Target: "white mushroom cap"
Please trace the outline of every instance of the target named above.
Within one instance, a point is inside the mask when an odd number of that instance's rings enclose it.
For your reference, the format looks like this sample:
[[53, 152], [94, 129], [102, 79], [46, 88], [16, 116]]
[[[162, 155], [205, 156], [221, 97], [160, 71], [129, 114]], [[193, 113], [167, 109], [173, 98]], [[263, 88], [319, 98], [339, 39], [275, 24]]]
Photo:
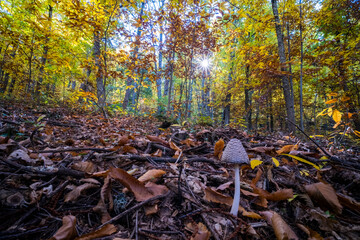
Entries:
[[249, 158], [240, 140], [236, 139], [231, 139], [228, 143], [222, 155], [222, 161], [225, 161], [229, 163], [238, 164], [249, 164]]

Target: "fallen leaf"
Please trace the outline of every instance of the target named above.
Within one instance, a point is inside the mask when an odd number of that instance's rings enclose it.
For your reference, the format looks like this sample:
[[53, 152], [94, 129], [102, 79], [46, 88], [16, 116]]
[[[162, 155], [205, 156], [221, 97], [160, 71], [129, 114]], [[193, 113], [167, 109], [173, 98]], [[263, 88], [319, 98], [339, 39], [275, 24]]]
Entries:
[[176, 144], [171, 141], [169, 141], [170, 148], [176, 151], [182, 152], [180, 151], [182, 151]]
[[128, 143], [130, 139], [129, 138], [126, 134], [125, 136], [122, 136], [119, 140], [117, 146], [123, 146]]
[[[132, 176], [122, 169], [118, 168], [112, 168], [111, 166], [109, 173], [110, 177], [111, 177], [117, 180], [122, 184], [134, 194], [137, 201], [144, 201], [157, 195], [160, 195], [167, 191], [168, 189], [164, 186], [157, 185], [153, 183], [155, 185], [149, 185], [152, 187], [145, 187], [144, 184]], [[156, 186], [158, 187], [153, 187]]]
[[169, 145], [166, 141], [160, 138], [155, 136], [148, 135], [146, 136], [151, 142], [155, 142], [160, 143], [167, 146]]
[[227, 182], [223, 184], [222, 184], [215, 189], [217, 190], [224, 190], [228, 188], [232, 183], [233, 185], [233, 181], [228, 181], [230, 182]]
[[195, 233], [195, 236], [190, 238], [192, 240], [207, 240], [209, 239], [211, 235], [210, 233], [204, 224], [200, 222], [196, 225], [195, 225], [191, 222], [187, 224], [186, 223], [186, 228], [193, 233], [193, 236]]
[[97, 213], [101, 216], [101, 222], [102, 224], [110, 220], [111, 218], [110, 214], [108, 212], [106, 205], [102, 199], [100, 199], [98, 203], [94, 208], [93, 206], [93, 211]]
[[122, 149], [124, 153], [129, 153], [136, 154], [138, 153], [137, 149], [134, 148], [134, 147], [127, 145], [123, 146], [123, 149]]
[[320, 182], [317, 183], [304, 186], [306, 190], [311, 199], [315, 202], [324, 210], [331, 210], [337, 214], [341, 214], [343, 208], [340, 203], [338, 199], [335, 191], [332, 187], [331, 185]]
[[323, 236], [322, 238], [321, 235], [315, 231], [308, 227], [304, 225], [298, 223], [297, 226], [302, 230], [308, 235], [308, 240], [323, 240]]
[[239, 210], [242, 214], [243, 216], [255, 219], [263, 219], [263, 217], [258, 214], [254, 212], [249, 212], [244, 209], [240, 204], [239, 206]]
[[263, 211], [265, 212], [261, 212], [261, 213], [266, 219], [269, 224], [273, 227], [277, 240], [297, 240], [298, 238], [296, 235], [287, 223], [283, 220], [279, 214], [273, 211]]
[[77, 235], [76, 226], [76, 217], [71, 215], [67, 215], [62, 218], [62, 222], [63, 224], [57, 231], [52, 238], [48, 239], [51, 240], [70, 240], [74, 239]]
[[158, 169], [152, 169], [148, 171], [137, 179], [141, 182], [147, 182], [152, 180], [156, 180], [155, 179], [160, 177], [166, 173], [165, 171]]
[[96, 170], [96, 166], [91, 162], [88, 161], [84, 162], [79, 162], [75, 163], [70, 167], [76, 170], [84, 172], [90, 174], [94, 173]]
[[221, 139], [219, 140], [215, 143], [214, 150], [214, 156], [219, 158], [219, 154], [223, 151], [224, 147], [224, 141], [225, 140]]
[[74, 201], [80, 196], [82, 192], [88, 189], [95, 188], [96, 188], [100, 186], [90, 183], [86, 183], [79, 186], [78, 186], [74, 189], [65, 195], [64, 202]]
[[293, 150], [297, 150], [298, 149], [298, 145], [286, 145], [284, 146], [280, 149], [277, 151], [276, 151], [278, 155], [285, 153], [288, 153]]
[[260, 194], [258, 195], [267, 199], [267, 200], [274, 201], [279, 201], [286, 200], [292, 198], [293, 198], [293, 190], [291, 189], [281, 189], [275, 192], [270, 193], [267, 191], [263, 189], [256, 187], [254, 187], [254, 193]]
[[280, 155], [288, 156], [301, 162], [305, 163], [314, 167], [315, 169], [320, 170], [320, 167], [313, 163], [309, 161], [294, 155], [286, 154], [282, 154]]
[[205, 194], [204, 198], [206, 201], [218, 203], [227, 205], [228, 206], [232, 206], [233, 200], [233, 198], [228, 196], [226, 196], [218, 192], [213, 190], [209, 187], [206, 187], [205, 190]]
[[75, 239], [76, 240], [90, 240], [98, 238], [102, 238], [103, 237], [108, 236], [116, 232], [117, 230], [117, 228], [112, 224], [106, 224], [101, 228], [92, 232], [81, 236]]
[[256, 147], [248, 149], [249, 151], [253, 151], [261, 153], [270, 152], [275, 149], [273, 148], [275, 147]]
[[263, 161], [255, 159], [253, 160], [251, 160], [250, 163], [251, 168], [253, 169], [257, 166], [263, 163]]
[[278, 167], [279, 166], [279, 162], [276, 158], [272, 157], [272, 160], [275, 166]]

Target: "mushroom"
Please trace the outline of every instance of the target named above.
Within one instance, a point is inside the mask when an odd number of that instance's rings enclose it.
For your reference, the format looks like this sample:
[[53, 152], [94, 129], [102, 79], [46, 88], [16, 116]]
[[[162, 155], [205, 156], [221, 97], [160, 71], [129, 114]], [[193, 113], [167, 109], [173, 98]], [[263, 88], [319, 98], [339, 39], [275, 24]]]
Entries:
[[222, 161], [229, 163], [235, 164], [235, 190], [232, 207], [230, 213], [235, 216], [237, 216], [240, 202], [240, 179], [239, 166], [242, 164], [249, 164], [249, 159], [247, 154], [240, 140], [236, 139], [231, 139], [228, 143], [222, 155]]

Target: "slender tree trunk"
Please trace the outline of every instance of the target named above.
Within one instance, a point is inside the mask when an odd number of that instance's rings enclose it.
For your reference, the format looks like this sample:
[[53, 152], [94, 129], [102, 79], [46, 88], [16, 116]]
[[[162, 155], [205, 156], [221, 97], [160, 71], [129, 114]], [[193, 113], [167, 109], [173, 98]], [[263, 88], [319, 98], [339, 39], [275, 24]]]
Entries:
[[163, 45], [162, 40], [163, 42], [163, 35], [164, 34], [160, 33], [160, 37], [159, 42], [160, 42], [159, 55], [158, 54], [159, 61], [158, 66], [156, 84], [157, 84], [157, 88], [158, 106], [158, 113], [160, 113], [162, 109], [161, 103], [162, 93], [162, 64], [163, 52], [162, 54]]
[[302, 23], [302, 0], [300, 0], [300, 37], [301, 47], [300, 66], [300, 75], [299, 88], [299, 92], [300, 110], [300, 126], [301, 130], [304, 130], [303, 107], [303, 39], [302, 34], [303, 30]]
[[232, 81], [233, 75], [233, 60], [235, 56], [236, 55], [232, 52], [230, 57], [231, 61], [231, 65], [230, 70], [228, 77], [228, 81], [227, 91], [225, 99], [225, 106], [223, 112], [223, 117], [222, 124], [226, 126], [229, 125], [230, 121], [230, 108], [231, 104], [230, 102], [231, 100], [230, 85]]
[[246, 118], [247, 126], [248, 130], [252, 130], [252, 91], [249, 87], [250, 70], [250, 66], [248, 65], [246, 65], [245, 74], [246, 79], [245, 94], [245, 106]]
[[167, 111], [169, 114], [171, 111], [170, 105], [171, 101], [173, 84], [173, 63], [175, 56], [175, 52], [173, 49], [172, 56], [172, 57], [170, 65], [170, 74], [169, 72], [170, 76], [169, 83], [168, 98]]
[[103, 72], [103, 66], [101, 60], [101, 44], [100, 33], [97, 29], [94, 32], [94, 52], [95, 65], [97, 69], [96, 77], [97, 95], [98, 101], [98, 105], [102, 111], [104, 111], [105, 101], [105, 88], [103, 80], [104, 75]]
[[43, 54], [41, 58], [41, 65], [39, 71], [39, 76], [38, 80], [36, 84], [35, 92], [35, 96], [38, 98], [40, 94], [40, 89], [43, 81], [45, 65], [46, 65], [47, 58], [49, 47], [48, 45], [50, 32], [51, 32], [51, 25], [53, 9], [51, 5], [49, 5], [49, 9], [48, 18], [49, 26], [47, 32], [43, 49]]
[[[281, 69], [283, 71], [287, 71], [286, 67], [284, 67], [286, 63], [285, 47], [284, 46], [283, 35], [280, 22], [277, 3], [277, 0], [271, 0], [273, 12], [275, 20], [275, 26], [278, 43], [278, 50], [280, 59]], [[281, 76], [283, 92], [284, 95], [287, 115], [287, 117], [290, 121], [295, 122], [295, 117], [294, 102], [292, 101], [291, 92], [292, 92], [290, 83], [288, 78], [285, 74]], [[294, 132], [296, 127], [289, 123], [287, 123], [288, 130], [292, 132]]]

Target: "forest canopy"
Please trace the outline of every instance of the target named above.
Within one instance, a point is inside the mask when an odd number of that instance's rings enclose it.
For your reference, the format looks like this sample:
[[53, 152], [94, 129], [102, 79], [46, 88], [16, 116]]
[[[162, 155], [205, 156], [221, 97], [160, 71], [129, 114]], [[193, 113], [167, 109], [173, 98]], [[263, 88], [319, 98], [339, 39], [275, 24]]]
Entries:
[[[190, 120], [210, 124], [222, 124], [234, 127], [245, 127], [249, 130], [263, 128], [270, 131], [285, 128], [288, 120], [295, 122], [302, 128], [336, 128], [352, 126], [356, 134], [360, 134], [359, 105], [360, 101], [359, 57], [360, 53], [360, 2], [355, 0], [272, 0], [218, 1], [176, 0], [172, 1], [158, 0], [129, 1], [119, 0], [34, 0], [9, 0], [0, 2], [0, 93], [3, 98], [47, 104], [66, 104], [87, 110], [100, 110], [104, 115], [113, 114], [163, 115], [178, 121]], [[294, 131], [294, 124], [287, 127]]]

